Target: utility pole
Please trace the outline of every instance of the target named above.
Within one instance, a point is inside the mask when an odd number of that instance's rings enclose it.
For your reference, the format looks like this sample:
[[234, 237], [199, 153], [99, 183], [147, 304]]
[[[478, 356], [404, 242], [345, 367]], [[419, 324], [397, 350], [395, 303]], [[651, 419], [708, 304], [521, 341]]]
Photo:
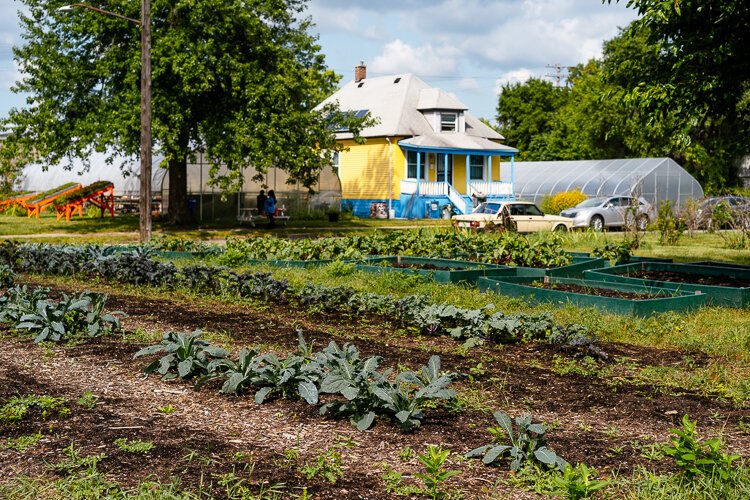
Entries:
[[558, 63], [553, 64], [549, 64], [544, 67], [555, 70], [555, 74], [546, 74], [545, 76], [549, 77], [554, 79], [554, 83], [556, 87], [560, 87], [563, 78], [567, 81], [568, 75], [567, 71], [568, 67]]

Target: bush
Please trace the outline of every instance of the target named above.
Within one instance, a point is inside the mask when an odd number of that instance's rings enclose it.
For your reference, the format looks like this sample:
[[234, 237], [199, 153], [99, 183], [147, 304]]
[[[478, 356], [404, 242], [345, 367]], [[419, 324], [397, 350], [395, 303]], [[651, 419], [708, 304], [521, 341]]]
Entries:
[[588, 198], [589, 197], [577, 189], [558, 193], [545, 197], [541, 205], [542, 210], [546, 213], [558, 215], [562, 211], [575, 206]]

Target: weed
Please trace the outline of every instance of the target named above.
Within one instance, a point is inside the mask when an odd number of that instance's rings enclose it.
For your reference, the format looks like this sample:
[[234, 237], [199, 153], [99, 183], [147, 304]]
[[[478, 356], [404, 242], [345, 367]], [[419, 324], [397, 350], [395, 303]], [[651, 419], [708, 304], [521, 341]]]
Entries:
[[424, 482], [426, 489], [425, 494], [432, 499], [439, 499], [444, 498], [448, 492], [443, 490], [445, 482], [452, 477], [459, 475], [461, 471], [446, 469], [443, 467], [450, 454], [450, 450], [444, 449], [439, 446], [429, 445], [425, 453], [418, 455], [418, 458], [425, 468], [425, 472], [414, 474]]
[[415, 485], [405, 484], [402, 474], [386, 464], [382, 464], [383, 473], [381, 476], [385, 484], [386, 492], [399, 496], [413, 496], [425, 493], [424, 489]]
[[152, 450], [155, 446], [153, 442], [149, 441], [144, 441], [136, 439], [131, 440], [126, 437], [115, 439], [114, 443], [119, 449], [127, 453], [138, 453], [143, 454], [147, 453]]
[[6, 448], [22, 453], [26, 451], [29, 448], [37, 444], [42, 438], [41, 430], [35, 434], [21, 436], [14, 438], [7, 438], [5, 446]]
[[91, 390], [86, 390], [76, 402], [77, 404], [85, 409], [90, 410], [94, 409], [97, 406], [99, 397], [93, 394]]
[[406, 445], [399, 453], [399, 457], [402, 461], [406, 462], [409, 461], [414, 458], [415, 454], [414, 450], [410, 447]]
[[78, 470], [86, 468], [87, 469], [96, 468], [97, 464], [106, 458], [105, 454], [92, 455], [84, 457], [79, 454], [78, 450], [76, 450], [72, 442], [65, 450], [66, 458], [54, 464], [50, 464], [49, 467], [53, 470], [66, 474], [66, 475]]
[[175, 409], [175, 408], [172, 404], [168, 404], [166, 405], [158, 408], [158, 411], [163, 414], [168, 415], [174, 413]]
[[565, 497], [570, 500], [577, 500], [583, 498], [589, 498], [596, 492], [603, 489], [611, 483], [607, 480], [596, 480], [589, 476], [596, 476], [596, 469], [589, 469], [586, 465], [581, 463], [574, 466], [568, 465], [561, 475], [553, 478], [553, 483], [554, 487], [553, 494]]
[[30, 409], [34, 409], [39, 411], [41, 420], [45, 420], [53, 415], [60, 416], [64, 416], [69, 413], [69, 409], [65, 406], [66, 400], [62, 397], [29, 395], [25, 396], [14, 396], [9, 399], [7, 403], [0, 408], [0, 423], [13, 424], [22, 421], [27, 415]]
[[334, 449], [330, 449], [318, 455], [310, 462], [300, 468], [300, 472], [309, 480], [315, 479], [317, 477], [321, 477], [331, 484], [334, 484], [345, 475], [342, 468], [343, 462], [341, 454]]
[[669, 429], [674, 434], [670, 438], [671, 444], [665, 445], [662, 450], [664, 454], [673, 458], [676, 464], [688, 478], [693, 478], [698, 475], [718, 476], [723, 480], [729, 480], [733, 461], [737, 460], [740, 456], [727, 454], [724, 450], [724, 444], [720, 437], [701, 441], [696, 434], [697, 421], [692, 421], [684, 414], [682, 421], [682, 428]]

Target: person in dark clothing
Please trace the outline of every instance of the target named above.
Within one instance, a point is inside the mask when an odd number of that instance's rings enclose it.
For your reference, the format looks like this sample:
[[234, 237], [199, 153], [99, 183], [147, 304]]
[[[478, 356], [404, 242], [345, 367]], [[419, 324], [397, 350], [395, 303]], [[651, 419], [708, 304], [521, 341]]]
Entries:
[[264, 213], [264, 207], [267, 197], [264, 190], [261, 190], [259, 194], [256, 199], [257, 203], [258, 215], [263, 215]]
[[276, 210], [276, 198], [274, 190], [269, 190], [268, 195], [264, 203], [264, 210], [267, 215], [269, 219], [269, 228], [275, 228], [275, 223], [274, 218]]

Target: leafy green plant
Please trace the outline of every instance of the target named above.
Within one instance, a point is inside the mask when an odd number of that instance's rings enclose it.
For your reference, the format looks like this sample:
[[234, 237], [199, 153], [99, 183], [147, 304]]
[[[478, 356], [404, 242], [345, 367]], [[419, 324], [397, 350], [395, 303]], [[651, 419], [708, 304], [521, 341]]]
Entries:
[[592, 252], [592, 256], [608, 259], [612, 265], [626, 264], [630, 261], [634, 247], [633, 242], [630, 240], [626, 239], [620, 243], [608, 242], [603, 245], [597, 246]]
[[35, 434], [20, 436], [13, 438], [7, 438], [5, 445], [5, 448], [13, 450], [22, 453], [37, 444], [42, 438], [41, 430]]
[[81, 395], [81, 397], [75, 402], [80, 406], [86, 409], [90, 410], [96, 407], [98, 403], [98, 396], [95, 396], [92, 391], [88, 390]]
[[664, 454], [673, 458], [676, 464], [688, 478], [693, 478], [699, 475], [718, 476], [723, 480], [727, 480], [731, 477], [732, 462], [740, 458], [738, 455], [729, 455], [724, 450], [724, 444], [720, 437], [705, 440], [701, 440], [696, 433], [697, 421], [691, 421], [686, 414], [682, 419], [682, 429], [674, 428], [669, 430], [674, 434], [670, 438], [671, 444], [665, 445], [662, 449]]
[[583, 498], [589, 498], [595, 493], [607, 487], [611, 481], [607, 480], [596, 480], [590, 476], [596, 476], [596, 469], [589, 469], [585, 464], [581, 463], [574, 466], [568, 465], [563, 471], [561, 475], [552, 478], [554, 487], [553, 494], [557, 496], [561, 496], [571, 500], [577, 500]]
[[158, 408], [157, 410], [161, 413], [167, 415], [174, 413], [175, 409], [173, 405], [172, 404], [168, 404], [166, 405]]
[[207, 374], [200, 378], [197, 382], [195, 387], [198, 389], [208, 382], [218, 379], [226, 379], [220, 391], [225, 394], [231, 394], [238, 395], [246, 388], [251, 385], [257, 379], [259, 367], [259, 352], [243, 348], [240, 352], [236, 361], [226, 358], [221, 358], [210, 362], [207, 367]]
[[134, 359], [144, 356], [160, 353], [167, 353], [150, 364], [144, 369], [145, 374], [156, 373], [162, 375], [162, 379], [167, 380], [176, 378], [189, 379], [202, 376], [208, 374], [208, 365], [214, 359], [227, 357], [229, 353], [225, 349], [215, 346], [204, 340], [200, 339], [202, 333], [198, 330], [190, 333], [182, 332], [169, 332], [164, 335], [162, 340], [159, 344], [141, 349], [134, 355]]
[[343, 467], [343, 460], [341, 454], [333, 448], [319, 454], [311, 461], [301, 467], [300, 470], [304, 477], [310, 480], [321, 477], [329, 483], [334, 484], [340, 479], [344, 477]]
[[45, 420], [54, 415], [59, 416], [64, 416], [69, 413], [69, 409], [65, 406], [66, 402], [65, 398], [45, 395], [27, 395], [23, 396], [12, 396], [0, 409], [0, 423], [9, 424], [17, 423], [23, 420], [28, 414], [30, 410], [34, 410], [38, 412], [41, 420]]
[[[429, 360], [427, 365], [422, 368], [420, 373], [409, 371], [399, 373], [394, 384], [382, 384], [373, 388], [373, 392], [381, 401], [382, 407], [391, 414], [395, 422], [402, 430], [409, 431], [420, 425], [423, 418], [421, 409], [427, 401], [435, 399], [451, 400], [456, 398], [455, 391], [446, 388], [458, 377], [458, 373], [445, 374], [441, 373], [440, 356], [433, 355]], [[409, 389], [416, 386], [416, 390]]]
[[511, 459], [510, 470], [517, 471], [527, 463], [537, 462], [562, 471], [569, 464], [546, 446], [545, 434], [548, 428], [545, 424], [533, 423], [531, 415], [527, 415], [515, 418], [515, 429], [513, 420], [503, 412], [497, 411], [493, 415], [500, 427], [489, 428], [489, 432], [495, 436], [492, 444], [482, 446], [467, 453], [465, 457], [470, 458], [482, 457], [483, 464], [490, 465], [508, 454]]
[[658, 205], [657, 220], [657, 226], [660, 236], [660, 243], [663, 245], [668, 245], [672, 246], [676, 244], [684, 231], [684, 223], [674, 216], [670, 200], [664, 200]]
[[131, 440], [126, 437], [115, 439], [114, 443], [119, 449], [127, 453], [134, 453], [145, 454], [152, 450], [155, 446], [153, 442], [149, 441], [144, 441], [136, 439]]
[[72, 442], [65, 450], [66, 458], [56, 463], [48, 465], [51, 469], [61, 473], [68, 474], [81, 469], [89, 469], [96, 468], [99, 462], [100, 462], [106, 458], [105, 454], [92, 455], [84, 457], [80, 455], [79, 451], [75, 449], [74, 445]]
[[418, 455], [418, 458], [425, 468], [425, 472], [414, 474], [424, 482], [426, 489], [426, 494], [432, 499], [440, 499], [445, 497], [447, 492], [443, 490], [444, 484], [449, 478], [459, 475], [461, 471], [445, 469], [444, 465], [451, 452], [447, 449], [444, 449], [439, 446], [429, 445], [425, 453]]

